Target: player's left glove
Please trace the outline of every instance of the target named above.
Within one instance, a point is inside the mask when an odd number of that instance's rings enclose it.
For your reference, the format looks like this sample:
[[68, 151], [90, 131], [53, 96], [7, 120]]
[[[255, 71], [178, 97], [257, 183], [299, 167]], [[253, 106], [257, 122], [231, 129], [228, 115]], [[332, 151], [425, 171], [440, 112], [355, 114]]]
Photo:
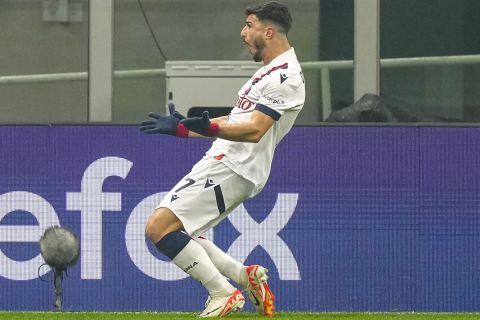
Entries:
[[151, 120], [145, 121], [140, 124], [140, 130], [148, 134], [158, 133], [163, 134], [171, 135], [184, 138], [187, 138], [189, 131], [180, 121], [185, 118], [185, 117], [176, 111], [173, 103], [169, 104], [169, 108], [170, 116], [162, 116], [156, 113], [151, 112], [148, 116], [155, 120]]
[[204, 111], [201, 117], [192, 117], [184, 119], [181, 122], [187, 129], [202, 135], [207, 136], [213, 137], [218, 135], [219, 131], [219, 125], [216, 123], [212, 123], [210, 120], [208, 111]]

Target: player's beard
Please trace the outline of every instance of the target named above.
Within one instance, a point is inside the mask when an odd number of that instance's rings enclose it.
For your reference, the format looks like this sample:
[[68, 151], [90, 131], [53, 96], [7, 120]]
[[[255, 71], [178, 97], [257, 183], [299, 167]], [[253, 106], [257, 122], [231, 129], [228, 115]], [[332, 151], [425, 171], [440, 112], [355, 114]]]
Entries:
[[252, 55], [254, 61], [257, 62], [261, 62], [263, 59], [263, 52], [265, 48], [265, 42], [261, 39], [257, 39], [256, 41], [255, 39], [251, 47], [254, 51], [255, 50]]

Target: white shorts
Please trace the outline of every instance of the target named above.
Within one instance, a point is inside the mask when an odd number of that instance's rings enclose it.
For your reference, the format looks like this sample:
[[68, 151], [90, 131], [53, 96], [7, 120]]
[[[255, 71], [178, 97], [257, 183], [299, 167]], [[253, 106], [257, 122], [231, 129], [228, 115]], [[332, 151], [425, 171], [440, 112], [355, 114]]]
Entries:
[[177, 183], [156, 208], [164, 207], [170, 209], [179, 219], [182, 223], [186, 232], [191, 236], [199, 236], [222, 221], [228, 214], [249, 197], [254, 187], [253, 183], [237, 174], [221, 162], [210, 157], [205, 157], [194, 165], [190, 173]]

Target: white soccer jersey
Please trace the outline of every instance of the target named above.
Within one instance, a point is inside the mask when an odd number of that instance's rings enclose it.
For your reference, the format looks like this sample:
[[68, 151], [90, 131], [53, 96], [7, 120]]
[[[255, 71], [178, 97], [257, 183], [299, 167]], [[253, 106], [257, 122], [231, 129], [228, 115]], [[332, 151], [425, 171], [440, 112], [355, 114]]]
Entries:
[[272, 117], [275, 121], [274, 125], [269, 129], [258, 143], [238, 142], [217, 138], [207, 153], [207, 156], [215, 156], [237, 174], [254, 183], [255, 187], [250, 196], [254, 196], [263, 189], [267, 181], [270, 171], [275, 148], [281, 140], [290, 130], [298, 114], [304, 105], [305, 95], [305, 84], [302, 72], [293, 47], [258, 70], [248, 82], [238, 91], [239, 99], [230, 114], [227, 123], [239, 123], [248, 122], [254, 109], [260, 111]]

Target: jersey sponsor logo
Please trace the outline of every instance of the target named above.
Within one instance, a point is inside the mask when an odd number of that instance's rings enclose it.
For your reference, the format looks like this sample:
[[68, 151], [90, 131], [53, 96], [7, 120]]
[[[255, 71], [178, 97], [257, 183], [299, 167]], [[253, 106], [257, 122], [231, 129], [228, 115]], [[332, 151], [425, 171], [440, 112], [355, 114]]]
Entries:
[[285, 104], [285, 101], [282, 99], [278, 99], [280, 98], [275, 99], [271, 97], [267, 96], [266, 97], [265, 95], [261, 97], [273, 104], [281, 104], [281, 105]]
[[236, 107], [241, 109], [243, 110], [247, 110], [251, 108], [252, 108], [253, 105], [255, 105], [255, 103], [244, 96], [242, 96], [237, 100]]

